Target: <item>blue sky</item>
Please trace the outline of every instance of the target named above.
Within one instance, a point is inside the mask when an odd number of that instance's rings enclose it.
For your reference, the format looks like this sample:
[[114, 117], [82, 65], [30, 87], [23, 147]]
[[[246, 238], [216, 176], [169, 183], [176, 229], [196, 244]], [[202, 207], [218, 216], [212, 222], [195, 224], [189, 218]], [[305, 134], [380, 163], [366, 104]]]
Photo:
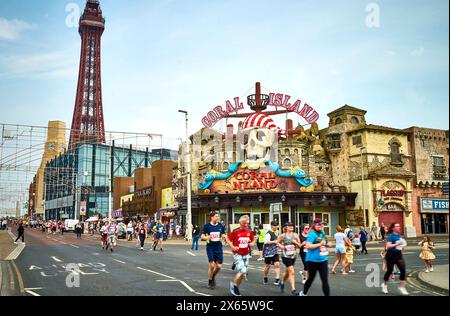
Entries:
[[[448, 129], [449, 99], [449, 4], [447, 0], [420, 1], [400, 0], [392, 1], [211, 0], [102, 0], [101, 4], [106, 18], [106, 29], [102, 39], [102, 79], [106, 130], [161, 133], [169, 137], [184, 136], [183, 119], [176, 111], [181, 108], [190, 110], [191, 132], [201, 127], [201, 119], [211, 108], [237, 96], [243, 96], [259, 80], [267, 90], [285, 93], [308, 102], [320, 113], [319, 127], [328, 125], [327, 113], [345, 104], [366, 109], [369, 123], [401, 128], [419, 126]], [[72, 2], [84, 8], [85, 1], [41, 0], [0, 1], [0, 123], [43, 125], [49, 120], [64, 120], [70, 126], [74, 104], [80, 48], [80, 39], [77, 29], [66, 26], [66, 6]], [[368, 28], [366, 6], [375, 2], [380, 8], [379, 27]], [[292, 114], [295, 125], [298, 118]]]

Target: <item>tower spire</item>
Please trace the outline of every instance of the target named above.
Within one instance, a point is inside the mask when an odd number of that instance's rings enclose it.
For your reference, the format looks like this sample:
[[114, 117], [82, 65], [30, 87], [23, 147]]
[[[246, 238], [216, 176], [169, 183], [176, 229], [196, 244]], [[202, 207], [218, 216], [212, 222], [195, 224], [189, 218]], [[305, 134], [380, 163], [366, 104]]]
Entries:
[[101, 75], [101, 37], [105, 28], [105, 20], [103, 17], [99, 1], [97, 0], [87, 0], [85, 8], [79, 22], [79, 33], [82, 39], [79, 73], [75, 106], [73, 116], [69, 146], [72, 148], [81, 143], [105, 143], [105, 135], [103, 111], [102, 100]]

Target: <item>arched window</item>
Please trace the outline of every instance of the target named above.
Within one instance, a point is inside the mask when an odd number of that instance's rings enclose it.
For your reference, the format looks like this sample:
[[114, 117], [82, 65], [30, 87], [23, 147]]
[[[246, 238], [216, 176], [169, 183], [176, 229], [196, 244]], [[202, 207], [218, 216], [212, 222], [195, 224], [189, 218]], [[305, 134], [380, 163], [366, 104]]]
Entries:
[[351, 119], [351, 124], [359, 124], [359, 121], [357, 117], [353, 116]]
[[284, 159], [283, 163], [283, 167], [286, 168], [291, 168], [292, 164], [290, 159], [286, 158], [287, 159]]
[[400, 144], [396, 142], [394, 142], [390, 144], [391, 150], [391, 163], [401, 163], [400, 146]]
[[290, 156], [290, 150], [289, 149], [285, 149], [285, 154], [286, 156]]
[[335, 121], [335, 123], [336, 125], [341, 124], [342, 124], [342, 119], [341, 118], [337, 118]]

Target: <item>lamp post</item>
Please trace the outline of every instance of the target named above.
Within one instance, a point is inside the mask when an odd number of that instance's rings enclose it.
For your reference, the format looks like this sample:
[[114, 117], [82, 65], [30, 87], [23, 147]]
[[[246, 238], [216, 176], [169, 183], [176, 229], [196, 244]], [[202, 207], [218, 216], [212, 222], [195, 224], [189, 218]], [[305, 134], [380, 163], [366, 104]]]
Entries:
[[364, 184], [364, 171], [363, 154], [363, 150], [365, 150], [367, 148], [363, 146], [364, 147], [360, 147], [361, 168], [361, 190], [362, 206], [364, 222], [364, 227], [366, 227], [366, 221], [367, 223], [365, 208], [365, 203]]
[[191, 165], [189, 140], [188, 129], [188, 112], [186, 111], [180, 110], [177, 112], [185, 114], [186, 128], [185, 133], [186, 133], [185, 137], [186, 147], [186, 161], [187, 169], [186, 167], [187, 177], [187, 211], [186, 220], [187, 224], [186, 235], [188, 242], [192, 241], [192, 223], [191, 194]]

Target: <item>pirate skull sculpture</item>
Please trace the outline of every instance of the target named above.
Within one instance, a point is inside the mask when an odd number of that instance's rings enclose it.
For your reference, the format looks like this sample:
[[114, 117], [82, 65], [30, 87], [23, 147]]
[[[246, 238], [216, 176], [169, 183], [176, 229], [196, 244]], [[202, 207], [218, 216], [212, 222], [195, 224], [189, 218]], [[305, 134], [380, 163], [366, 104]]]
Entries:
[[266, 160], [270, 160], [276, 163], [277, 155], [278, 136], [281, 131], [275, 124], [271, 118], [261, 113], [256, 113], [246, 118], [246, 119], [242, 125], [241, 135], [241, 139], [243, 139], [243, 145], [241, 145], [244, 153], [244, 166], [251, 170], [256, 170], [264, 166]]

